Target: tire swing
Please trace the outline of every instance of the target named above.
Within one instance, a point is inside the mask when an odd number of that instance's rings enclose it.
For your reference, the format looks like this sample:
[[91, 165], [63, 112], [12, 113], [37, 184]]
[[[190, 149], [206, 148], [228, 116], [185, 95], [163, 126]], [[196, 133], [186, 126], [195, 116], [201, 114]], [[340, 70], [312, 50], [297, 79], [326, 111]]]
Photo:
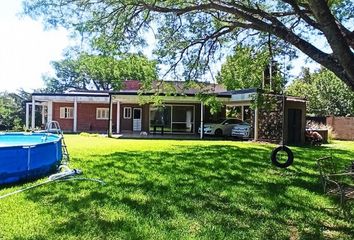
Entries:
[[[286, 98], [284, 93], [284, 89], [283, 88], [282, 95], [282, 111], [283, 115], [282, 120], [282, 129], [281, 144], [272, 151], [271, 156], [271, 160], [274, 165], [280, 168], [286, 168], [293, 164], [294, 156], [292, 152], [289, 147], [287, 147], [284, 143], [284, 139], [285, 119], [285, 108]], [[270, 34], [268, 37], [268, 43], [269, 51], [271, 59], [269, 66], [269, 72], [270, 84], [272, 81], [272, 71], [273, 73], [272, 66], [273, 62], [272, 55], [272, 48], [270, 40]], [[278, 154], [282, 152], [285, 152], [287, 155], [287, 161], [285, 162], [280, 162], [280, 157], [278, 157]]]
[[[282, 132], [282, 140], [281, 145], [277, 147], [274, 149], [273, 150], [271, 154], [271, 160], [274, 165], [280, 168], [286, 168], [293, 164], [294, 157], [293, 153], [290, 148], [285, 145], [284, 144], [284, 135], [285, 109], [285, 96], [283, 93], [283, 113]], [[281, 152], [285, 152], [287, 155], [287, 161], [285, 162], [284, 163], [279, 161], [280, 158], [276, 156]]]
[[[283, 145], [281, 146], [279, 146], [274, 149], [273, 150], [271, 154], [271, 160], [274, 165], [280, 168], [286, 168], [290, 166], [293, 162], [294, 157], [292, 152], [287, 146]], [[279, 160], [277, 156], [280, 151], [282, 151], [286, 152], [287, 156], [287, 161], [283, 163], [281, 162], [279, 162]]]

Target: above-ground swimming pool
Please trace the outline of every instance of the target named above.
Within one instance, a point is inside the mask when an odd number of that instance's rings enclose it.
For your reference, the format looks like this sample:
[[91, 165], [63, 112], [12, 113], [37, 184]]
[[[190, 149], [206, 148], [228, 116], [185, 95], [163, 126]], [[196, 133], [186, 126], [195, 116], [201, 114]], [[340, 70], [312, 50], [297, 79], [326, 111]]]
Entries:
[[38, 178], [47, 175], [56, 170], [62, 158], [62, 153], [61, 136], [55, 134], [43, 133], [0, 133], [0, 185], [13, 183]]

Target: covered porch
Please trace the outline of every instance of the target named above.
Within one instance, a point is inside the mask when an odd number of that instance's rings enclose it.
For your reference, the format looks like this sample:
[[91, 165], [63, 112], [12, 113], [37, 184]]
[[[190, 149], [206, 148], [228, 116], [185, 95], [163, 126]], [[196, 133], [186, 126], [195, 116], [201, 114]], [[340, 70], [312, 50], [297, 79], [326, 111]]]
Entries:
[[[162, 102], [157, 105], [153, 104], [151, 100], [152, 94], [147, 94], [140, 96], [127, 92], [112, 92], [110, 95], [110, 107], [109, 128], [108, 133], [111, 137], [115, 133], [124, 136], [144, 138], [144, 137], [153, 138], [161, 138], [159, 137], [169, 138], [180, 135], [188, 139], [204, 138], [203, 131], [198, 134], [198, 128], [203, 126], [206, 118], [210, 115], [201, 101], [193, 94], [188, 94], [171, 96], [163, 95], [158, 96]], [[229, 96], [217, 96], [222, 103], [229, 101]], [[116, 106], [116, 118], [116, 122], [113, 121], [113, 113]]]

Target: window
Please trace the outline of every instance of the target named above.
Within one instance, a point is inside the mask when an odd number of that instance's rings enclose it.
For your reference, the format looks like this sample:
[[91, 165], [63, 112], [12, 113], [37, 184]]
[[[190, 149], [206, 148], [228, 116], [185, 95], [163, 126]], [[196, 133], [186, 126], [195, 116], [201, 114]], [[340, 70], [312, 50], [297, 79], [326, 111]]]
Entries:
[[180, 105], [176, 105], [178, 106], [172, 106], [172, 132], [191, 133], [193, 133], [194, 129], [194, 107], [185, 105], [184, 106]]
[[60, 107], [60, 118], [65, 119], [72, 119], [74, 114], [73, 113], [73, 107]]
[[109, 109], [107, 108], [97, 108], [96, 111], [96, 119], [101, 120], [107, 120], [109, 117]]
[[163, 126], [165, 132], [180, 133], [194, 133], [194, 106], [188, 105], [167, 105], [169, 106], [159, 107], [160, 108], [154, 107], [150, 107], [150, 131], [154, 131], [157, 127]]
[[132, 108], [130, 107], [124, 107], [123, 116], [124, 119], [131, 119], [132, 112]]
[[166, 106], [162, 107], [151, 107], [150, 110], [150, 131], [153, 131], [155, 126], [158, 127], [164, 127], [164, 131], [167, 132], [171, 132], [171, 106]]

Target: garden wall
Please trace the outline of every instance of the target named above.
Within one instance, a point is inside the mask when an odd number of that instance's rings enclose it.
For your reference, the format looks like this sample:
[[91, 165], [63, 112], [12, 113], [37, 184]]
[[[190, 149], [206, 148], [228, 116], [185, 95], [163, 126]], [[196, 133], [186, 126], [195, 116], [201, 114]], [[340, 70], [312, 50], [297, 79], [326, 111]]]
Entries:
[[260, 109], [259, 110], [258, 133], [259, 140], [272, 142], [276, 143], [280, 143], [282, 139], [283, 119], [283, 102], [282, 97], [276, 96], [269, 96], [269, 95], [264, 98], [264, 102], [263, 104], [267, 106]]
[[336, 139], [345, 140], [354, 140], [354, 117], [342, 117], [328, 116], [326, 120], [326, 124], [332, 127], [334, 132], [335, 132], [335, 137]]

